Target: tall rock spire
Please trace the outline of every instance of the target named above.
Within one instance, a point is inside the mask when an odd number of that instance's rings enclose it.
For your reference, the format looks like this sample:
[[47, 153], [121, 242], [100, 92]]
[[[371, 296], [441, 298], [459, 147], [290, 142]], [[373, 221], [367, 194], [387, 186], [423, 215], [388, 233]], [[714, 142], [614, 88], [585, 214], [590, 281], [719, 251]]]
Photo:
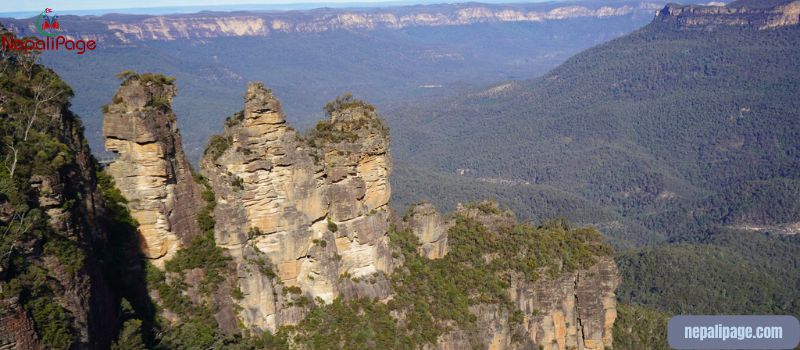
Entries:
[[168, 259], [181, 247], [187, 244], [200, 233], [196, 216], [202, 202], [198, 185], [194, 182], [189, 165], [183, 150], [175, 116], [171, 109], [171, 102], [176, 93], [176, 88], [170, 79], [159, 75], [130, 73], [123, 77], [124, 81], [110, 104], [104, 107], [104, 118], [103, 131], [106, 138], [105, 145], [106, 149], [117, 154], [118, 158], [108, 166], [108, 171], [113, 177], [118, 187], [127, 200], [132, 216], [138, 221], [143, 247], [143, 253], [158, 266], [162, 266], [164, 260]]

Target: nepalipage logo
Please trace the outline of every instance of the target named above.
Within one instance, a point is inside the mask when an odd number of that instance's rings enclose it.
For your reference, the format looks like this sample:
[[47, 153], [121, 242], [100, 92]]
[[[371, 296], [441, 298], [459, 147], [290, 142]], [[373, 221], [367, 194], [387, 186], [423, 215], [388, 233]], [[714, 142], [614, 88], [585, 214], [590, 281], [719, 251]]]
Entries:
[[21, 39], [8, 35], [2, 37], [2, 43], [0, 49], [4, 51], [57, 51], [61, 50], [74, 52], [81, 56], [88, 51], [94, 51], [97, 45], [95, 40], [75, 40], [63, 35], [63, 30], [59, 18], [51, 8], [46, 8], [36, 17], [35, 24], [35, 29], [42, 38], [29, 37]]
[[58, 16], [54, 14], [52, 8], [46, 8], [37, 18], [36, 24], [38, 32], [42, 35], [48, 37], [54, 37], [58, 34], [56, 33], [61, 31], [60, 27], [60, 23], [58, 21]]

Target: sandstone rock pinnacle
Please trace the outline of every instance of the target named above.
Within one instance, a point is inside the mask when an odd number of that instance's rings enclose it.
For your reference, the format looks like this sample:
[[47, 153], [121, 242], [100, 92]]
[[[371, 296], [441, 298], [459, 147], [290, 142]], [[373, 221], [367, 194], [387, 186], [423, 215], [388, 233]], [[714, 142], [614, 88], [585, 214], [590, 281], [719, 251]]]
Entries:
[[138, 221], [143, 253], [158, 266], [162, 266], [164, 260], [168, 259], [181, 247], [187, 244], [200, 233], [197, 223], [197, 212], [202, 202], [198, 185], [194, 182], [189, 165], [183, 150], [175, 116], [171, 109], [171, 102], [176, 93], [176, 88], [169, 79], [157, 74], [127, 75], [112, 102], [104, 108], [104, 118], [103, 131], [106, 138], [105, 148], [119, 157], [106, 168], [127, 200], [132, 216]]

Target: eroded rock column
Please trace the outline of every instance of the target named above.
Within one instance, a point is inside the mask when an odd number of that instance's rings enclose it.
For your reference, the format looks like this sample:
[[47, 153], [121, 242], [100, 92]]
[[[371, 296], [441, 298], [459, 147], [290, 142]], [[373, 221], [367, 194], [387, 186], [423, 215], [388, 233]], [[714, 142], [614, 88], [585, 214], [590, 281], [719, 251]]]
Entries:
[[199, 186], [194, 182], [189, 165], [183, 150], [175, 116], [171, 109], [171, 103], [177, 89], [168, 79], [158, 75], [127, 76], [110, 104], [104, 107], [104, 121], [103, 128], [106, 150], [117, 154], [118, 158], [107, 166], [107, 170], [115, 180], [117, 186], [127, 200], [132, 216], [138, 221], [143, 253], [158, 266], [163, 266], [164, 261], [172, 257], [179, 248], [187, 244], [200, 233], [197, 222], [197, 213], [202, 204]]

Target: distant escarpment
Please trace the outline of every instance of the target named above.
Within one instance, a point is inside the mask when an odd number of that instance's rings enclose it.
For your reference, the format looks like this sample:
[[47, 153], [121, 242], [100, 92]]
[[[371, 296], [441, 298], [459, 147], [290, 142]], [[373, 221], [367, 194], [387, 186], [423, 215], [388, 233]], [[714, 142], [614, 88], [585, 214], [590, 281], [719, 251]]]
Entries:
[[[651, 16], [664, 3], [626, 1], [608, 5], [588, 3], [572, 4], [547, 3], [541, 4], [485, 4], [473, 3], [406, 6], [376, 9], [321, 9], [302, 11], [270, 12], [207, 12], [158, 16], [125, 15], [115, 14], [100, 16], [61, 16], [65, 35], [78, 38], [91, 38], [106, 46], [127, 46], [149, 41], [204, 40], [221, 37], [256, 37], [278, 35], [286, 33], [317, 33], [344, 30], [361, 30], [396, 29], [419, 27], [468, 25], [484, 23], [559, 21], [584, 18], [606, 18], [633, 15]], [[4, 19], [14, 31], [23, 35], [36, 34], [35, 19]]]
[[780, 0], [776, 1], [736, 1], [725, 6], [705, 6], [669, 4], [657, 13], [657, 19], [663, 22], [674, 24], [681, 28], [743, 27], [755, 28], [761, 30], [773, 29], [790, 26], [798, 26], [800, 22], [800, 1]]
[[[312, 299], [318, 298], [328, 303], [348, 289], [341, 276], [360, 278], [391, 273], [392, 260], [388, 245], [388, 226], [390, 189], [388, 179], [391, 168], [388, 133], [372, 106], [348, 97], [340, 98], [327, 106], [329, 120], [320, 122], [310, 135], [303, 138], [287, 124], [279, 103], [267, 88], [258, 83], [251, 83], [246, 94], [244, 109], [227, 120], [224, 133], [213, 137], [201, 163], [202, 173], [209, 181], [216, 195], [216, 219], [215, 238], [218, 245], [227, 249], [237, 262], [240, 288], [244, 294], [240, 316], [246, 326], [274, 330], [280, 325], [298, 321], [280, 313], [282, 303], [274, 298], [275, 290], [290, 287]], [[261, 277], [253, 261], [266, 260], [274, 269], [278, 279], [272, 281]], [[387, 291], [376, 290], [370, 297], [386, 297]]]
[[104, 107], [103, 131], [106, 138], [106, 150], [117, 154], [118, 158], [107, 166], [107, 171], [114, 179], [118, 188], [128, 201], [128, 207], [139, 225], [143, 253], [158, 265], [163, 267], [163, 261], [172, 257], [178, 249], [186, 245], [200, 233], [197, 222], [197, 212], [201, 206], [200, 189], [193, 179], [190, 167], [182, 148], [181, 139], [176, 123], [176, 118], [171, 109], [171, 102], [176, 93], [176, 88], [168, 79], [160, 75], [127, 73], [120, 76], [124, 81], [110, 104]]

